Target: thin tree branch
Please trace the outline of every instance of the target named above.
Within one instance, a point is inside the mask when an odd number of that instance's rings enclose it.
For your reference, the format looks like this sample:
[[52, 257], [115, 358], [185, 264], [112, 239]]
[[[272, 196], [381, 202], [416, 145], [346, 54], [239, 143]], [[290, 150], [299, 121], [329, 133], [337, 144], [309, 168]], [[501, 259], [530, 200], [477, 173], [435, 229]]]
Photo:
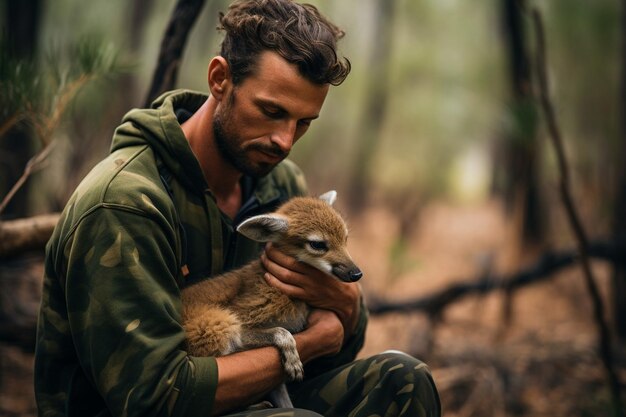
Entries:
[[4, 136], [7, 132], [23, 119], [24, 117], [22, 113], [18, 111], [3, 121], [1, 125], [0, 126], [0, 138]]
[[43, 121], [38, 120], [37, 113], [30, 109], [26, 112], [30, 116], [25, 118], [31, 120], [39, 138], [44, 147], [28, 161], [22, 175], [9, 191], [0, 204], [0, 216], [17, 192], [20, 190], [32, 173], [41, 168], [41, 164], [45, 161], [54, 147], [54, 143], [50, 138], [52, 134], [59, 124], [62, 116], [71, 101], [85, 84], [95, 77], [83, 74], [62, 89], [54, 106], [54, 110], [50, 116], [43, 118]]
[[4, 211], [14, 196], [24, 184], [31, 174], [40, 168], [41, 165], [52, 151], [54, 142], [49, 142], [44, 148], [30, 159], [27, 164], [22, 175], [3, 199], [0, 205], [0, 214]]
[[40, 138], [46, 146], [50, 141], [50, 137], [52, 133], [58, 126], [60, 124], [61, 118], [69, 104], [83, 86], [96, 77], [92, 75], [82, 74], [70, 83], [64, 88], [59, 96], [57, 101], [54, 105], [54, 110], [49, 118], [47, 118], [45, 124], [39, 133]]
[[548, 91], [548, 80], [546, 66], [546, 47], [543, 20], [538, 10], [533, 7], [532, 14], [537, 42], [536, 59], [536, 66], [541, 105], [544, 113], [551, 141], [556, 154], [560, 173], [560, 180], [559, 184], [562, 201], [570, 225], [578, 243], [580, 262], [584, 275], [586, 285], [593, 304], [593, 314], [599, 333], [599, 342], [600, 354], [607, 376], [613, 399], [614, 412], [616, 416], [624, 417], [624, 413], [620, 396], [620, 382], [614, 369], [611, 348], [611, 336], [608, 325], [604, 318], [604, 306], [592, 273], [589, 260], [588, 239], [573, 200], [570, 188], [570, 181], [569, 168], [565, 154], [562, 138]]

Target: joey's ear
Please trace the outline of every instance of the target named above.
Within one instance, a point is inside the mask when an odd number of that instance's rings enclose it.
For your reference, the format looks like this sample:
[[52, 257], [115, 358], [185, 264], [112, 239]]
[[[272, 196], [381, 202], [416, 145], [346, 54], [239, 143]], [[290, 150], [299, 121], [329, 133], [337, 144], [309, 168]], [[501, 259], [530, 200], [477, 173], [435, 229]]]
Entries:
[[337, 196], [337, 192], [335, 190], [331, 190], [319, 196], [319, 198], [327, 203], [332, 206], [333, 205], [335, 201]]
[[275, 241], [281, 238], [288, 230], [288, 222], [285, 217], [275, 214], [265, 214], [251, 217], [243, 222], [237, 227], [237, 231], [247, 237], [255, 241], [262, 242], [266, 242]]

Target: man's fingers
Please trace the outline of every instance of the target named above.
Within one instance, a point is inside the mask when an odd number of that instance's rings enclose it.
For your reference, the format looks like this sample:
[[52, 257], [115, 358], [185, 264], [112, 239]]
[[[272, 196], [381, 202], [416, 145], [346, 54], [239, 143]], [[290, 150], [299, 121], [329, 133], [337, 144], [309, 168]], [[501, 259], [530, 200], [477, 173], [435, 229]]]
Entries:
[[305, 296], [305, 293], [303, 289], [297, 286], [291, 285], [284, 282], [277, 278], [273, 275], [268, 272], [264, 274], [264, 278], [269, 285], [277, 289], [286, 295], [292, 297], [297, 298], [301, 298]]
[[273, 247], [274, 246], [270, 243], [265, 247], [264, 255], [270, 260], [286, 269], [304, 274], [308, 273], [311, 267], [298, 261], [298, 260], [281, 252]]
[[299, 273], [295, 272], [294, 271], [275, 262], [269, 258], [266, 254], [262, 254], [261, 258], [263, 265], [267, 271], [275, 277], [280, 277], [280, 280], [286, 283], [286, 284], [297, 285], [300, 281]]

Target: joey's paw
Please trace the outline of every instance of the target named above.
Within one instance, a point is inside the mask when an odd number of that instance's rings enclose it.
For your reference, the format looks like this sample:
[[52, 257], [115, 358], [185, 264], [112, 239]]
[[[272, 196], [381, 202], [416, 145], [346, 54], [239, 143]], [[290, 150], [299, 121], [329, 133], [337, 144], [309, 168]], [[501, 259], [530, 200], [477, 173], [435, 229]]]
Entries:
[[295, 340], [290, 332], [283, 328], [278, 327], [274, 329], [274, 342], [281, 353], [281, 360], [284, 369], [290, 381], [299, 381], [303, 379], [304, 374], [303, 365], [297, 352]]
[[302, 362], [298, 359], [295, 361], [287, 362], [284, 364], [284, 368], [290, 382], [291, 381], [301, 381], [304, 376], [304, 370]]

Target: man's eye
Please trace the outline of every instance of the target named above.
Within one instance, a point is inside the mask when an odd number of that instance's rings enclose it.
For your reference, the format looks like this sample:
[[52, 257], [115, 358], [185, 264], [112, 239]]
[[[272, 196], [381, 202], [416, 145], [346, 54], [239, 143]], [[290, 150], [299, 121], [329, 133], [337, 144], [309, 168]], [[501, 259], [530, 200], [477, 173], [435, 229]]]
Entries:
[[310, 126], [312, 121], [304, 119], [305, 120], [299, 120], [298, 123], [301, 126], [306, 127]]
[[273, 110], [265, 108], [261, 111], [268, 117], [274, 119], [278, 119], [282, 117], [283, 113], [279, 110]]
[[313, 250], [318, 251], [327, 251], [328, 249], [326, 242], [322, 241], [309, 241], [308, 244]]

